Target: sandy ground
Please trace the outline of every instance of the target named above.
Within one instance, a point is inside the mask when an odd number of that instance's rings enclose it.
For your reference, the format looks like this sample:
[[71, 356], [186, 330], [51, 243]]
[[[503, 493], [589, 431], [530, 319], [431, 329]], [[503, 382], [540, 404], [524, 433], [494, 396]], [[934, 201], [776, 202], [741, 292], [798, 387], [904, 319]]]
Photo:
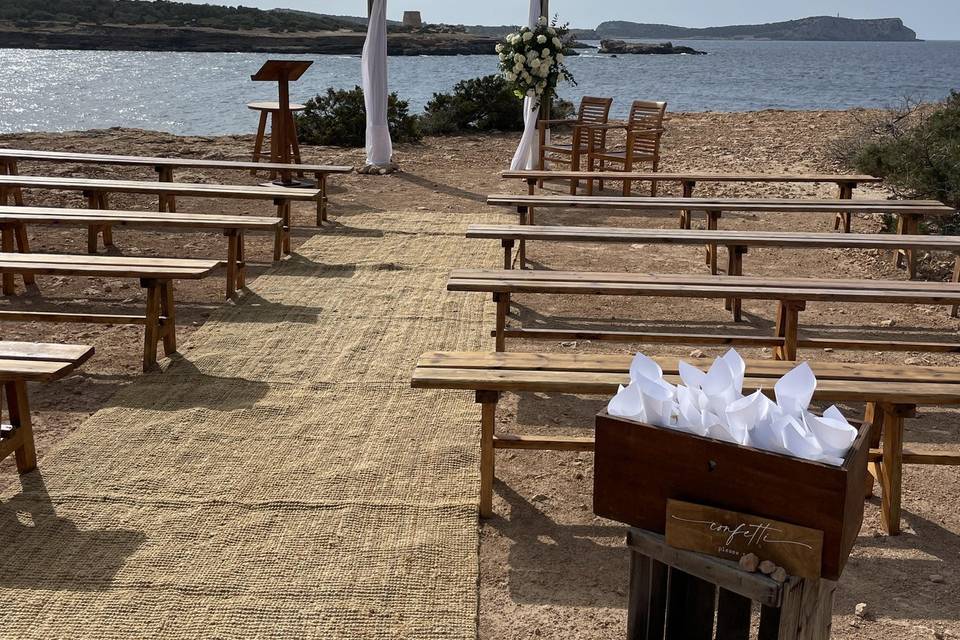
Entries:
[[[620, 638], [624, 635], [627, 570], [622, 526], [592, 515], [592, 455], [541, 451], [499, 454], [493, 518], [482, 523], [480, 634], [481, 638]], [[949, 467], [906, 467], [904, 483], [904, 534], [893, 539], [880, 533], [878, 501], [868, 502], [862, 533], [840, 585], [835, 608], [834, 637], [847, 639], [959, 637], [960, 517], [957, 507], [960, 473]], [[401, 211], [426, 219], [434, 212], [470, 213], [482, 210], [484, 194], [497, 191], [523, 192], [525, 185], [504, 183], [495, 175], [510, 159], [515, 135], [427, 139], [423, 145], [400, 145], [396, 154], [404, 172], [388, 177], [348, 176], [332, 180], [330, 212], [333, 225], [360, 211]], [[849, 112], [764, 112], [737, 114], [678, 114], [671, 120], [662, 169], [789, 172], [836, 171], [828, 150], [829, 142], [854, 124]], [[93, 343], [98, 353], [76, 376], [32, 390], [41, 460], [46, 446], [68, 432], [138, 374], [141, 340], [139, 327], [3, 323], [2, 338]], [[518, 296], [515, 312], [525, 324], [643, 325], [695, 331], [732, 325], [721, 305], [701, 301]], [[181, 137], [132, 129], [62, 134], [0, 135], [3, 146], [100, 152], [242, 159], [252, 146], [252, 136], [211, 138]], [[959, 325], [940, 307], [811, 304], [801, 317], [802, 327], [811, 332], [846, 330], [868, 339], [909, 335], [951, 340]], [[547, 268], [704, 273], [702, 253], [698, 248], [631, 245], [592, 246], [532, 243], [529, 258]], [[791, 251], [753, 250], [745, 259], [746, 274], [821, 277], [905, 278], [886, 253], [847, 250]], [[539, 395], [507, 396], [498, 413], [499, 430], [525, 433], [586, 434], [603, 399]], [[0, 307], [49, 309], [67, 307], [140, 313], [145, 299], [137, 284], [120, 280], [40, 278], [42, 295], [22, 295], [0, 302]], [[216, 234], [115, 231], [116, 246], [125, 254], [219, 258], [225, 251], [224, 239]], [[958, 450], [957, 411], [923, 407], [920, 419], [908, 421], [907, 441], [916, 446]], [[178, 284], [180, 336], [186, 337], [221, 301], [222, 278]], [[722, 229], [831, 230], [832, 216], [725, 215]], [[582, 210], [540, 214], [538, 223], [674, 227], [675, 217], [643, 217]], [[834, 185], [699, 186], [701, 195], [833, 196]], [[955, 358], [919, 353], [806, 351], [804, 358], [833, 360], [956, 364]], [[79, 228], [33, 227], [30, 231], [34, 251], [82, 253], [86, 234]], [[124, 168], [23, 163], [21, 173], [153, 179], [152, 172]], [[636, 351], [639, 345], [511, 341], [511, 350]], [[182, 211], [267, 214], [263, 205], [241, 201], [182, 200]], [[303, 160], [360, 164], [359, 151], [306, 147]], [[251, 183], [247, 173], [180, 171], [178, 181]], [[767, 333], [773, 322], [773, 305], [746, 302], [746, 326]], [[310, 206], [294, 206], [294, 247], [315, 232]], [[270, 239], [256, 236], [247, 241], [253, 276], [270, 260]], [[82, 206], [78, 194], [27, 193], [29, 204]], [[921, 260], [922, 276], [944, 277], [951, 257], [931, 254]], [[113, 198], [114, 208], [154, 208], [152, 199], [130, 196]], [[691, 356], [691, 347], [645, 347], [645, 352]], [[854, 230], [878, 232], [880, 220], [856, 218]], [[881, 189], [860, 189], [856, 196], [885, 197]], [[0, 481], [12, 478], [11, 464], [3, 463]], [[866, 618], [855, 617], [854, 606], [867, 603]]]

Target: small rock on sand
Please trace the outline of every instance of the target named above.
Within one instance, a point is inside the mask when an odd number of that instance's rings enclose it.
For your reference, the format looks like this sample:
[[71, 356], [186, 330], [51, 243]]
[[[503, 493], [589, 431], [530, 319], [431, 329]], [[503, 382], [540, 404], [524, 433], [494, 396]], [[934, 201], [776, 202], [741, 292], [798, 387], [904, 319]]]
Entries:
[[772, 574], [776, 570], [777, 566], [773, 562], [768, 560], [763, 560], [759, 565], [759, 569], [763, 574], [768, 575]]
[[868, 608], [866, 603], [862, 602], [855, 605], [855, 615], [859, 618], [865, 618], [868, 614]]

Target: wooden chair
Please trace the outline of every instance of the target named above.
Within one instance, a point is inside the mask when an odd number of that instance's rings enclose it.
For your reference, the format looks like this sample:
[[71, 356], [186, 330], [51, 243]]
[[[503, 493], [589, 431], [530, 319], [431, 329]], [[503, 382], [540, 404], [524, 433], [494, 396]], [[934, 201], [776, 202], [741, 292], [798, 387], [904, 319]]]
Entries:
[[[621, 150], [607, 149], [603, 146], [588, 147], [588, 170], [593, 171], [596, 165], [602, 173], [609, 163], [622, 165], [624, 172], [631, 172], [636, 164], [649, 162], [652, 166], [650, 171], [657, 172], [659, 163], [661, 139], [664, 132], [663, 120], [666, 109], [666, 102], [659, 102], [638, 100], [633, 102], [627, 124], [612, 124], [604, 125], [605, 129], [624, 128], [626, 132], [625, 148]], [[631, 196], [632, 180], [623, 179], [623, 196]], [[651, 181], [651, 196], [657, 196], [657, 181]], [[592, 179], [588, 184], [588, 193], [592, 195]], [[590, 135], [587, 143], [594, 143], [595, 135]], [[603, 190], [603, 179], [599, 183], [599, 188]]]
[[[582, 97], [576, 119], [538, 120], [539, 140], [539, 169], [544, 170], [546, 162], [568, 164], [573, 171], [579, 171], [581, 156], [585, 156], [590, 148], [605, 149], [607, 130], [602, 128], [587, 128], [583, 125], [606, 125], [613, 98]], [[547, 143], [546, 132], [550, 125], [571, 124], [573, 128], [573, 136], [571, 144]], [[570, 194], [575, 195], [580, 180], [571, 179]], [[541, 189], [544, 183], [540, 181]]]

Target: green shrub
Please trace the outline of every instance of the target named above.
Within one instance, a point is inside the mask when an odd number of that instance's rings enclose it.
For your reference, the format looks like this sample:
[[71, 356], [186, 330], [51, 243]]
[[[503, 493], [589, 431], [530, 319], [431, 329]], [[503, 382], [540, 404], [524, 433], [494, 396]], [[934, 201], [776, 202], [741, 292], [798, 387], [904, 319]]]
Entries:
[[[504, 78], [498, 74], [460, 81], [454, 87], [452, 93], [435, 93], [426, 106], [425, 112], [421, 118], [423, 132], [434, 135], [442, 135], [476, 131], [513, 131], [522, 130], [524, 126], [522, 100], [518, 99]], [[569, 117], [573, 110], [573, 105], [567, 101], [554, 99], [552, 117], [557, 118]]]
[[[358, 86], [351, 90], [339, 90], [329, 89], [325, 95], [319, 95], [305, 102], [306, 109], [295, 116], [300, 140], [308, 144], [354, 147], [361, 147], [365, 145], [366, 115], [362, 88]], [[408, 102], [400, 99], [396, 93], [390, 93], [388, 100], [388, 124], [393, 142], [416, 142], [422, 138], [417, 117], [410, 114]]]
[[916, 124], [899, 135], [891, 135], [884, 139], [865, 145], [855, 156], [854, 161], [857, 170], [870, 173], [882, 177], [891, 185], [914, 196], [940, 200], [955, 207], [960, 206], [960, 93], [952, 92], [950, 97], [929, 114], [922, 115]]

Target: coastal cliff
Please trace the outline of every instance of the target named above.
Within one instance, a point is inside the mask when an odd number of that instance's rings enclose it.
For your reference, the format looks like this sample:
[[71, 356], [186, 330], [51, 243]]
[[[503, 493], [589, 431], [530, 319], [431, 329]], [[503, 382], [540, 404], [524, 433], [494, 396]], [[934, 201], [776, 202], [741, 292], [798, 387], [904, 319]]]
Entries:
[[753, 39], [799, 41], [917, 41], [917, 33], [905, 26], [900, 18], [867, 19], [854, 19], [824, 16], [816, 16], [796, 20], [754, 25], [739, 25], [703, 28], [691, 28], [660, 24], [649, 24], [621, 21], [602, 22], [592, 33], [576, 29], [573, 34], [580, 39], [631, 38], [714, 39]]

